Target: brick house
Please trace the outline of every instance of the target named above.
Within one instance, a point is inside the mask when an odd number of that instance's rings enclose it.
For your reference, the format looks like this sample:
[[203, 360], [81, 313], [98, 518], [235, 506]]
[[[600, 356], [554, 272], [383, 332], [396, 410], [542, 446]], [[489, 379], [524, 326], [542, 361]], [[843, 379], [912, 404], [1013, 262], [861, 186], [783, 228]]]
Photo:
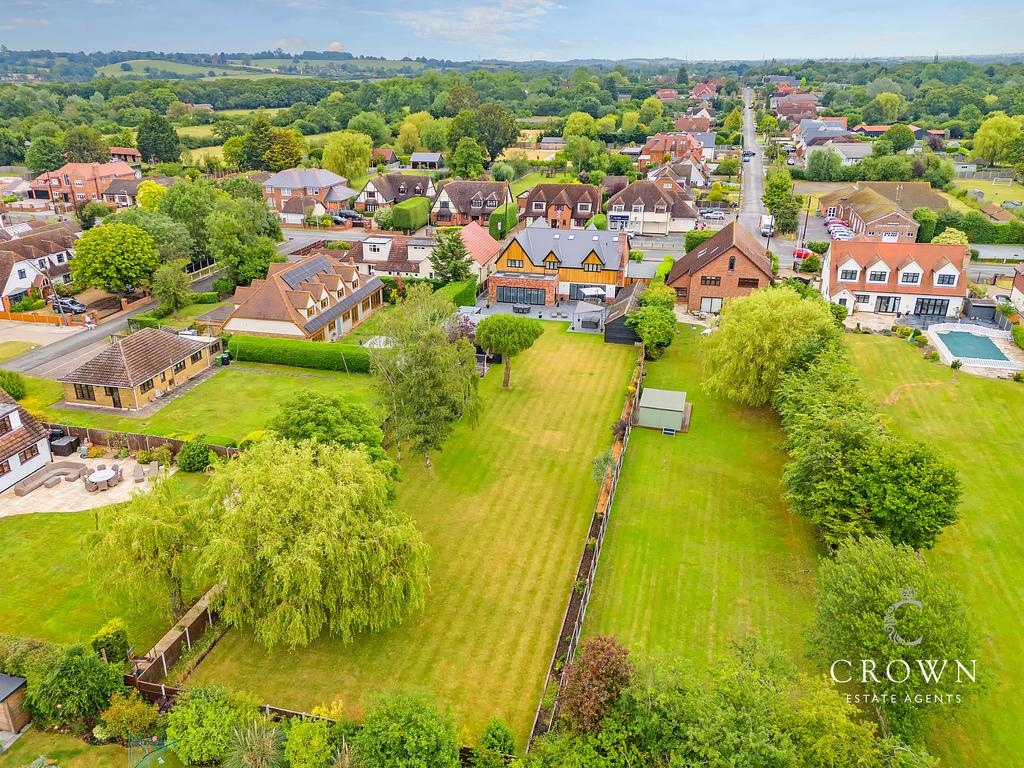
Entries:
[[679, 93], [677, 89], [673, 88], [658, 88], [653, 96], [660, 101], [674, 101], [679, 99]]
[[717, 88], [714, 83], [708, 82], [699, 83], [692, 88], [689, 94], [689, 98], [696, 100], [709, 99], [715, 97], [717, 94]]
[[545, 183], [537, 185], [517, 199], [520, 218], [525, 218], [528, 225], [540, 220], [546, 222], [549, 227], [556, 229], [583, 229], [593, 216], [601, 211], [602, 195], [599, 187], [588, 184], [566, 184]]
[[639, 235], [666, 235], [684, 232], [694, 229], [698, 219], [698, 213], [693, 204], [693, 199], [680, 185], [670, 178], [656, 180], [641, 180], [634, 182], [608, 200], [607, 209], [607, 225], [609, 231], [628, 230]]
[[691, 134], [686, 132], [657, 133], [649, 138], [642, 148], [638, 160], [638, 165], [642, 168], [646, 166], [658, 166], [669, 162], [688, 158], [700, 162], [703, 154], [703, 148], [701, 142]]
[[872, 188], [855, 188], [856, 191], [840, 190], [820, 198], [818, 208], [819, 216], [835, 216], [847, 222], [858, 238], [887, 242], [915, 243], [919, 225], [912, 215]]
[[377, 176], [368, 180], [357, 196], [354, 205], [355, 210], [372, 213], [382, 206], [393, 205], [413, 197], [421, 197], [434, 198], [435, 190], [433, 181], [430, 176], [395, 173], [390, 173]]
[[146, 328], [128, 336], [114, 341], [85, 363], [59, 379], [63, 384], [65, 401], [82, 405], [134, 410], [141, 408], [156, 398], [166, 394], [210, 367], [221, 345], [220, 338], [180, 335], [153, 328]]
[[100, 200], [115, 179], [137, 179], [141, 175], [127, 163], [120, 161], [106, 163], [68, 163], [53, 171], [42, 174], [31, 182], [30, 197], [37, 199], [48, 199], [57, 202], [81, 205], [91, 200]]
[[847, 307], [850, 312], [873, 312], [883, 314], [906, 314], [939, 318], [960, 317], [968, 291], [966, 270], [970, 257], [968, 249], [961, 245], [926, 243], [886, 243], [864, 240], [834, 241], [823, 260], [821, 291], [826, 300]]
[[676, 131], [695, 133], [699, 133], [711, 131], [711, 120], [706, 117], [692, 117], [683, 115], [677, 118], [674, 125]]
[[747, 295], [758, 288], [775, 284], [771, 264], [764, 246], [750, 233], [733, 221], [715, 235], [689, 252], [675, 263], [666, 280], [667, 285], [676, 291], [677, 300], [691, 310], [706, 313], [719, 313], [725, 300]]
[[561, 299], [596, 301], [611, 301], [625, 282], [629, 250], [628, 239], [624, 232], [617, 233], [598, 230], [572, 231], [553, 229], [542, 222], [537, 222], [514, 235], [498, 257], [494, 272], [488, 281], [488, 294], [490, 302], [553, 306]]
[[264, 197], [272, 208], [280, 214], [291, 198], [309, 198], [323, 206], [325, 211], [337, 211], [346, 207], [350, 199], [356, 197], [358, 193], [347, 186], [347, 179], [327, 170], [312, 168], [295, 168], [284, 170], [274, 174], [264, 181], [262, 185]]
[[473, 221], [487, 227], [491, 213], [501, 206], [512, 202], [513, 199], [508, 182], [453, 180], [441, 186], [430, 212], [430, 223], [436, 226], [465, 226]]
[[376, 147], [372, 149], [371, 155], [370, 166], [375, 167], [381, 164], [388, 165], [399, 162], [399, 158], [393, 149], [385, 147]]
[[0, 294], [3, 310], [7, 311], [33, 290], [46, 299], [51, 294], [51, 286], [56, 283], [65, 284], [71, 282], [69, 266], [80, 230], [74, 222], [61, 222], [32, 227], [18, 236], [8, 239], [0, 239]]

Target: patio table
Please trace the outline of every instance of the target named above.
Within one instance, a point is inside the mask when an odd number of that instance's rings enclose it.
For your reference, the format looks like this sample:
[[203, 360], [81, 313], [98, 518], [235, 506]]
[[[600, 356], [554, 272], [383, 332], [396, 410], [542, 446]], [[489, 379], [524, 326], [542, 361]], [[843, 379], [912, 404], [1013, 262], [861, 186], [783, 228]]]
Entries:
[[99, 470], [94, 472], [88, 476], [88, 481], [95, 483], [106, 482], [110, 480], [115, 476], [115, 472], [110, 469], [105, 469], [103, 470]]

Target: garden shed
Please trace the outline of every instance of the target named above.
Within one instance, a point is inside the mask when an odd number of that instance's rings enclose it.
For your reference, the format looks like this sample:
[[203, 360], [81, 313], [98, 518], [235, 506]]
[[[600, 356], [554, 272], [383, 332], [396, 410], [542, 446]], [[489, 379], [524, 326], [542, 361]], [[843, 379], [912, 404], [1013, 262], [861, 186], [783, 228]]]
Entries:
[[0, 673], [0, 731], [18, 732], [31, 721], [31, 716], [23, 709], [26, 691], [26, 678], [16, 677]]
[[690, 410], [691, 406], [687, 401], [685, 392], [650, 388], [643, 389], [637, 411], [636, 426], [672, 432], [688, 432]]

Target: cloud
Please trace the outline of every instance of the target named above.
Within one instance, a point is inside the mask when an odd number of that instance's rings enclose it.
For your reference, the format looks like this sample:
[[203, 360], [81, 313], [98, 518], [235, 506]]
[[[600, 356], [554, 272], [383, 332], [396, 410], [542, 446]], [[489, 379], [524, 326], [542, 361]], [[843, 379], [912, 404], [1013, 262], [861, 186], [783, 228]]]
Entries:
[[306, 46], [308, 42], [303, 38], [291, 38], [283, 37], [277, 39], [271, 43], [274, 47], [287, 48], [294, 48]]
[[49, 24], [48, 18], [33, 18], [15, 17], [0, 25], [0, 30], [9, 30], [17, 27], [34, 26], [45, 26]]
[[328, 44], [327, 50], [337, 52], [341, 52], [345, 50], [344, 46], [339, 42], [335, 41]]
[[441, 39], [464, 44], [471, 40], [491, 55], [521, 54], [513, 44], [512, 33], [536, 28], [548, 13], [561, 7], [553, 0], [508, 0], [500, 4], [473, 4], [454, 7], [438, 7], [386, 12], [398, 25], [411, 29], [417, 37]]

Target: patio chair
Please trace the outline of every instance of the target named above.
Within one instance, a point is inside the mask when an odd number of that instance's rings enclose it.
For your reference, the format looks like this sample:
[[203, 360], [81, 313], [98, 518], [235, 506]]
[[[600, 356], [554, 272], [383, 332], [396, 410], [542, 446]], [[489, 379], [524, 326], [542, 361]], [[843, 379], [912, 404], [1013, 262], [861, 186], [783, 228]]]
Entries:
[[99, 464], [95, 469], [95, 471], [101, 471], [107, 469], [106, 464]]
[[99, 486], [86, 478], [83, 479], [84, 484], [88, 492], [95, 492], [99, 490]]
[[120, 473], [121, 475], [121, 470], [119, 465], [114, 463], [111, 467], [111, 469], [114, 473], [115, 478], [119, 477]]
[[87, 466], [85, 466], [79, 471], [78, 476], [81, 478], [85, 478], [89, 476], [93, 471]]
[[134, 483], [143, 483], [145, 480], [145, 474], [143, 466], [137, 464], [134, 470]]
[[159, 473], [160, 467], [158, 462], [154, 460], [149, 463], [148, 467], [150, 475], [156, 475]]

